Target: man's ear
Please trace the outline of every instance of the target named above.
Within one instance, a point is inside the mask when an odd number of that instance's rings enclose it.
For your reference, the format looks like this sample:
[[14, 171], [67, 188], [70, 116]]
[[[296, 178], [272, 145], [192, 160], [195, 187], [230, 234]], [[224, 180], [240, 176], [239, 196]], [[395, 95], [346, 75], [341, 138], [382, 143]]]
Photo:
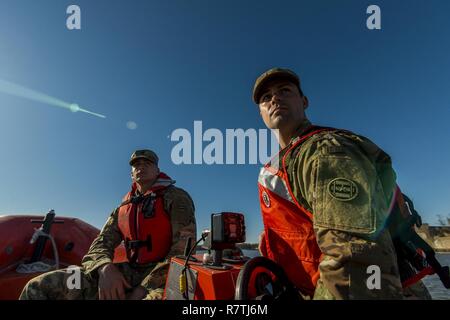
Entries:
[[307, 109], [309, 105], [309, 101], [307, 97], [305, 96], [302, 97], [303, 101], [303, 105], [304, 105], [303, 109], [305, 110]]

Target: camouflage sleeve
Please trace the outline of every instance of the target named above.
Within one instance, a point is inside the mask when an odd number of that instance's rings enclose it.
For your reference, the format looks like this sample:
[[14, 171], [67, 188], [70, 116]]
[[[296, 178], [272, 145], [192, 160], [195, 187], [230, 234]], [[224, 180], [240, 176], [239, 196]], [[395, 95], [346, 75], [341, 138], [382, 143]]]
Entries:
[[188, 237], [191, 237], [194, 242], [196, 239], [196, 230], [195, 207], [192, 199], [187, 192], [180, 188], [172, 187], [165, 195], [165, 209], [170, 215], [172, 226], [172, 246], [168, 256], [170, 257], [183, 254], [186, 241]]
[[164, 202], [165, 210], [169, 213], [172, 225], [172, 246], [165, 261], [157, 264], [150, 273], [142, 282], [142, 284], [149, 292], [154, 289], [164, 287], [165, 281], [169, 266], [170, 257], [183, 254], [187, 238], [191, 237], [194, 242], [196, 238], [196, 230], [195, 209], [193, 201], [187, 192], [182, 189], [176, 187], [172, 187], [164, 194]]
[[389, 233], [383, 229], [389, 206], [388, 200], [395, 184], [395, 176], [389, 162], [388, 168], [392, 173], [385, 173], [392, 181], [380, 181], [375, 163], [370, 155], [362, 151], [361, 145], [367, 142], [361, 140], [357, 141], [329, 133], [310, 144], [306, 156], [298, 158], [297, 168], [299, 173], [297, 177], [299, 186], [313, 213], [314, 232], [323, 257], [319, 266], [320, 278], [317, 285], [314, 299], [348, 299], [401, 298], [401, 284], [399, 278], [395, 252]]
[[86, 273], [91, 274], [95, 270], [101, 266], [108, 263], [112, 262], [114, 257], [114, 251], [117, 246], [121, 243], [122, 239], [121, 233], [118, 228], [118, 210], [114, 210], [106, 222], [100, 233], [97, 237], [93, 242], [90, 247], [87, 254], [83, 257], [82, 262], [82, 267], [85, 269]]

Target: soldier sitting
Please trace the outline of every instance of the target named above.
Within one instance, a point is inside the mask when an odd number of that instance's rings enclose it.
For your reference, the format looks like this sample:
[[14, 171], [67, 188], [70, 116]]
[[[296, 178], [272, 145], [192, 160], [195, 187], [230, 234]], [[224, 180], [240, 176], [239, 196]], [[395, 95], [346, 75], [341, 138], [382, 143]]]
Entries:
[[[138, 150], [133, 153], [130, 159], [132, 182], [131, 191], [125, 196], [121, 205], [113, 211], [102, 230], [94, 241], [82, 261], [80, 288], [70, 289], [66, 282], [72, 274], [63, 269], [46, 273], [34, 278], [27, 283], [21, 294], [20, 299], [141, 299], [158, 300], [162, 298], [170, 257], [182, 254], [186, 239], [190, 237], [195, 238], [196, 226], [193, 201], [187, 192], [174, 186], [175, 181], [159, 170], [157, 154], [149, 150]], [[127, 262], [115, 264], [113, 262], [115, 248], [124, 240], [127, 253]]]
[[[400, 190], [396, 183], [396, 176], [389, 156], [369, 139], [345, 130], [315, 126], [310, 123], [305, 113], [309, 103], [301, 88], [299, 77], [289, 69], [274, 68], [262, 74], [255, 82], [252, 99], [258, 106], [262, 119], [268, 128], [275, 130], [281, 149], [278, 155], [261, 170], [258, 182], [264, 230], [260, 238], [260, 251], [262, 255], [277, 262], [305, 299], [399, 299], [414, 297], [428, 300], [431, 296], [421, 281], [403, 290], [396, 252], [390, 231], [385, 224], [395, 204], [402, 202]], [[372, 267], [379, 271], [379, 285], [369, 286]]]

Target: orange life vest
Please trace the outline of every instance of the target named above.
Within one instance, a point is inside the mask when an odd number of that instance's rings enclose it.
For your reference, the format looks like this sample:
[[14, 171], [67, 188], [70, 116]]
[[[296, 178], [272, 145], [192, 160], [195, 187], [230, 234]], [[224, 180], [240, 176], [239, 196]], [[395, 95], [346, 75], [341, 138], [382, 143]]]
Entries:
[[[262, 168], [258, 180], [260, 200], [264, 230], [264, 235], [260, 242], [260, 250], [263, 255], [279, 264], [284, 270], [291, 281], [302, 293], [312, 296], [320, 275], [318, 268], [322, 254], [317, 244], [313, 228], [313, 214], [299, 204], [291, 189], [286, 168], [286, 159], [293, 150], [298, 147], [310, 137], [322, 131], [348, 131], [339, 129], [311, 126], [288, 148], [281, 161], [281, 168], [273, 168], [270, 162]], [[414, 272], [404, 275], [403, 287], [406, 287], [418, 281], [426, 275], [436, 272], [443, 275], [441, 279], [445, 287], [450, 287], [447, 267], [442, 267], [435, 258], [433, 249], [414, 232], [414, 224], [421, 223], [417, 213], [412, 213], [402, 194], [400, 189], [396, 184], [392, 195], [385, 227], [389, 229], [392, 238], [397, 252], [403, 252], [401, 258], [406, 260], [420, 272]], [[426, 251], [426, 259], [419, 256], [416, 252]], [[279, 155], [273, 159], [279, 166]]]
[[169, 214], [164, 209], [164, 201], [163, 196], [166, 188], [174, 183], [166, 174], [160, 173], [159, 177], [151, 189], [147, 191], [144, 195], [136, 195], [136, 185], [132, 184], [132, 190], [124, 197], [118, 213], [118, 226], [124, 240], [128, 259], [130, 263], [145, 264], [163, 260], [168, 254], [172, 244], [172, 228]]
[[[312, 296], [319, 277], [318, 267], [322, 254], [317, 244], [313, 228], [312, 213], [299, 204], [292, 192], [286, 169], [286, 157], [297, 147], [313, 135], [325, 130], [334, 130], [329, 128], [311, 127], [308, 132], [298, 138], [289, 148], [283, 156], [281, 168], [273, 168], [270, 162], [261, 169], [258, 181], [259, 193], [264, 229], [264, 237], [261, 242], [262, 255], [274, 261], [282, 267], [291, 281], [302, 293]], [[279, 163], [277, 155], [274, 159]]]

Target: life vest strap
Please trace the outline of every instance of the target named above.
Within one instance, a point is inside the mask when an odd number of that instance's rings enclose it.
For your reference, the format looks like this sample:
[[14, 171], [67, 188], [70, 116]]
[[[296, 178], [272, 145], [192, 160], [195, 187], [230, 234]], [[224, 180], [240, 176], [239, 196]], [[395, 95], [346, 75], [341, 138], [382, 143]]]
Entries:
[[435, 273], [434, 269], [430, 266], [427, 267], [423, 269], [418, 273], [402, 282], [402, 287], [405, 288], [406, 288], [416, 283], [426, 276], [429, 275], [431, 275]]
[[147, 250], [150, 251], [152, 250], [152, 246], [151, 235], [148, 235], [146, 240], [129, 240], [125, 241], [125, 248], [128, 250], [136, 250], [142, 247], [147, 247]]

